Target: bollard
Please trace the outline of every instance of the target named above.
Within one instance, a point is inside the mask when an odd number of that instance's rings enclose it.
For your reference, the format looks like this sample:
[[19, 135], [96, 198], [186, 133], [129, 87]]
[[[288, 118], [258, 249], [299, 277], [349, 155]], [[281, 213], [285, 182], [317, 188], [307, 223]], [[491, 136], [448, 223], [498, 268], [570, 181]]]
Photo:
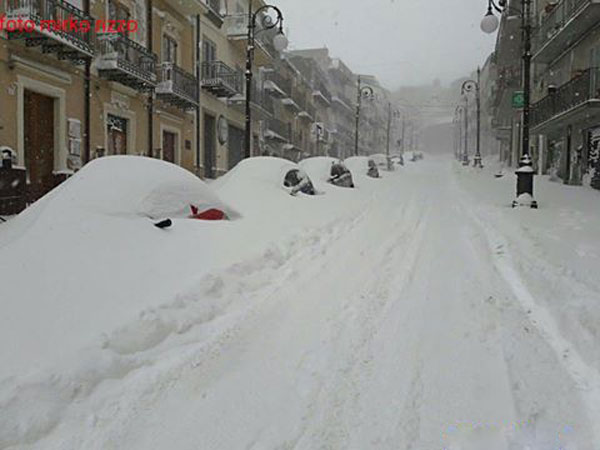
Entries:
[[529, 155], [525, 154], [519, 161], [519, 167], [516, 171], [517, 179], [517, 191], [516, 199], [513, 201], [512, 206], [514, 208], [518, 206], [528, 206], [536, 210], [538, 206], [533, 194], [534, 178], [535, 172], [532, 166], [532, 161]]

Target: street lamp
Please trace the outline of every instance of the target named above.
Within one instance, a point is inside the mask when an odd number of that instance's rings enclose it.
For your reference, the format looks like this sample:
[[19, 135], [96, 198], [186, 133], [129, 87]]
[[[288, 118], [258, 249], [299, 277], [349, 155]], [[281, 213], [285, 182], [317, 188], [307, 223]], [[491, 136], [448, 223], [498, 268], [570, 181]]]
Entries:
[[391, 102], [388, 102], [388, 116], [387, 133], [386, 156], [388, 166], [388, 170], [392, 170], [393, 167], [391, 163], [390, 156], [390, 142], [392, 123], [392, 118], [399, 118], [401, 113], [397, 110], [393, 110]]
[[359, 135], [360, 113], [361, 106], [363, 98], [371, 100], [375, 97], [374, 91], [371, 86], [362, 86], [361, 81], [361, 77], [359, 74], [357, 85], [357, 103], [355, 116], [355, 150], [354, 152], [355, 156], [359, 156]]
[[[251, 96], [253, 72], [252, 74], [255, 45], [255, 38], [258, 33], [278, 27], [279, 29], [273, 40], [273, 47], [279, 52], [283, 51], [288, 45], [288, 40], [283, 31], [283, 15], [281, 11], [278, 7], [270, 5], [265, 5], [259, 8], [256, 12], [252, 13], [252, 0], [249, 0], [247, 44], [246, 59], [246, 70], [245, 74], [246, 82], [245, 111], [245, 158], [251, 157], [251, 140], [252, 136], [251, 127]], [[257, 20], [260, 15], [262, 28], [256, 32]], [[264, 13], [269, 11], [273, 11], [277, 17], [274, 18]]]
[[464, 95], [471, 92], [475, 91], [476, 97], [477, 119], [476, 153], [474, 159], [474, 167], [479, 168], [483, 168], [482, 161], [480, 145], [480, 139], [481, 130], [480, 132], [481, 122], [481, 94], [480, 90], [481, 76], [481, 71], [479, 67], [477, 70], [477, 81], [472, 80], [468, 80], [464, 82], [461, 88], [461, 94]]
[[455, 134], [454, 138], [455, 142], [455, 156], [457, 161], [460, 161], [461, 157], [462, 133], [462, 121], [463, 107], [460, 105], [458, 105], [455, 110], [454, 122], [455, 126]]
[[469, 106], [468, 97], [464, 95], [465, 105], [461, 107], [463, 116], [464, 128], [464, 148], [462, 162], [463, 166], [468, 166], [469, 164], [468, 146], [469, 142], [469, 135], [468, 116]]
[[[534, 174], [530, 152], [530, 129], [531, 63], [532, 58], [531, 49], [532, 32], [531, 17], [531, 6], [532, 0], [521, 0], [521, 11], [519, 11], [522, 20], [523, 42], [522, 64], [523, 68], [523, 91], [524, 99], [522, 127], [522, 153], [516, 173], [518, 178], [517, 183], [517, 197], [513, 202], [512, 206], [529, 206], [535, 210], [538, 206], [533, 194], [533, 178]], [[501, 14], [510, 9], [507, 0], [488, 0], [488, 10], [481, 23], [481, 30], [489, 34], [495, 32], [499, 25], [499, 20], [494, 14], [493, 9]]]

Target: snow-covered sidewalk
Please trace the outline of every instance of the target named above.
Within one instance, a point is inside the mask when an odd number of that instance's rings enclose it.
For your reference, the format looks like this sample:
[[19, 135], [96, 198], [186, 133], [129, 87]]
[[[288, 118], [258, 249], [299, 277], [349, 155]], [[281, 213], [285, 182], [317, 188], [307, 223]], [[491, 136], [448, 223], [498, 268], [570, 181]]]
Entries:
[[[182, 280], [182, 289], [139, 315], [107, 333], [103, 344], [86, 346], [86, 359], [19, 377], [0, 380], [0, 448], [39, 449], [271, 449], [282, 448], [510, 450], [566, 449], [597, 450], [600, 439], [598, 335], [600, 289], [593, 275], [600, 249], [598, 213], [570, 203], [570, 195], [592, 205], [594, 192], [574, 191], [540, 181], [538, 188], [539, 211], [509, 209], [515, 181], [511, 175], [497, 180], [490, 169], [480, 173], [454, 165], [449, 159], [430, 158], [362, 186], [356, 192], [334, 190], [319, 198], [290, 203], [247, 198], [261, 208], [230, 227], [251, 237], [248, 250], [235, 251], [243, 239], [219, 247], [213, 240], [233, 235], [211, 230], [211, 255], [218, 255], [218, 263], [191, 279]], [[568, 240], [571, 227], [581, 227], [573, 242]], [[178, 264], [176, 252], [171, 252], [171, 264]], [[188, 224], [179, 232], [189, 237]], [[184, 262], [195, 261], [186, 251]], [[244, 204], [233, 205], [244, 213]]]

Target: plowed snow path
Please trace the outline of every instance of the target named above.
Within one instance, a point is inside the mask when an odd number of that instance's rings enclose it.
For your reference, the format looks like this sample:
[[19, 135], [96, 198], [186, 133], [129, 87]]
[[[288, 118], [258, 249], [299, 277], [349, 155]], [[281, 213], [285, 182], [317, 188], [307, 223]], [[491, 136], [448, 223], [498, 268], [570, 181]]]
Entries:
[[[65, 418], [36, 448], [135, 449], [403, 449], [426, 450], [449, 449], [599, 449], [600, 436], [595, 435], [593, 402], [598, 374], [581, 360], [574, 365], [561, 360], [555, 332], [534, 299], [522, 297], [524, 287], [503, 248], [491, 246], [489, 234], [461, 198], [448, 163], [428, 161], [404, 174], [397, 174], [363, 214], [347, 222], [336, 222], [317, 236], [307, 237], [303, 249], [278, 268], [270, 270], [263, 286], [247, 291], [247, 307], [222, 319], [212, 331], [166, 351], [156, 363], [97, 389], [84, 404], [74, 407]], [[240, 274], [254, 280], [257, 273]]]

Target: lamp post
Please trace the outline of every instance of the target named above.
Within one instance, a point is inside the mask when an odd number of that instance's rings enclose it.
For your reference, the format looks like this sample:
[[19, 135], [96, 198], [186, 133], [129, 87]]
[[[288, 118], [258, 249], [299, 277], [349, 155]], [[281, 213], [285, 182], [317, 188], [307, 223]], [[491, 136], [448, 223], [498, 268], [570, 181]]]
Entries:
[[463, 111], [464, 127], [464, 145], [462, 162], [463, 166], [468, 166], [469, 164], [468, 146], [469, 140], [469, 135], [468, 116], [469, 106], [468, 97], [464, 95], [465, 104], [463, 108], [462, 106]]
[[464, 95], [474, 91], [476, 98], [476, 108], [477, 120], [476, 127], [477, 131], [476, 142], [476, 151], [474, 159], [474, 167], [483, 169], [480, 145], [481, 139], [481, 94], [480, 89], [481, 71], [479, 67], [477, 70], [477, 81], [472, 80], [468, 80], [464, 82], [461, 88], [461, 94]]
[[[531, 90], [531, 62], [532, 58], [531, 49], [532, 32], [531, 17], [531, 6], [532, 0], [521, 0], [521, 9], [520, 14], [522, 22], [522, 32], [523, 44], [522, 61], [523, 75], [522, 79], [524, 100], [522, 127], [522, 153], [516, 173], [518, 178], [517, 183], [517, 195], [511, 206], [529, 206], [535, 209], [539, 206], [533, 196], [534, 187], [533, 178], [534, 174], [530, 152], [530, 122]], [[481, 23], [481, 28], [483, 32], [490, 34], [496, 31], [499, 26], [499, 20], [494, 13], [494, 9], [501, 14], [510, 9], [507, 0], [488, 0], [488, 10]]]
[[392, 170], [392, 166], [390, 158], [390, 143], [392, 124], [392, 118], [396, 118], [400, 117], [400, 112], [397, 110], [393, 110], [391, 102], [388, 102], [388, 116], [387, 133], [386, 154], [388, 166], [388, 170]]
[[462, 121], [463, 107], [460, 105], [458, 105], [455, 110], [454, 125], [455, 123], [455, 134], [454, 138], [455, 142], [455, 156], [457, 161], [460, 161], [461, 157], [462, 133]]
[[[246, 52], [246, 69], [245, 74], [246, 84], [245, 107], [245, 158], [251, 157], [251, 142], [252, 138], [251, 123], [251, 100], [254, 52], [255, 48], [255, 38], [258, 33], [278, 27], [278, 32], [273, 39], [273, 44], [275, 48], [279, 52], [287, 48], [288, 41], [283, 32], [283, 15], [280, 9], [275, 6], [269, 5], [265, 5], [261, 7], [253, 13], [252, 0], [249, 0], [248, 17], [247, 47]], [[256, 32], [257, 24], [257, 20], [260, 16], [262, 28]], [[277, 17], [273, 18], [265, 13], [273, 11]]]
[[357, 84], [357, 103], [355, 117], [355, 148], [354, 152], [355, 156], [359, 156], [359, 135], [360, 113], [361, 106], [363, 98], [368, 99], [374, 99], [374, 89], [370, 86], [362, 86], [361, 81], [361, 77], [359, 74]]

